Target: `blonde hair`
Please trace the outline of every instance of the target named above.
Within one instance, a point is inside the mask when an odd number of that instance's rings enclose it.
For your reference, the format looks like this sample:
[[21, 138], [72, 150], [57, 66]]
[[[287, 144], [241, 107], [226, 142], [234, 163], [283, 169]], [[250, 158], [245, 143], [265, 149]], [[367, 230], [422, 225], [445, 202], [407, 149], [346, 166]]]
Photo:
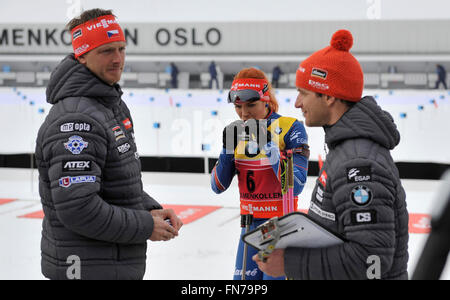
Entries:
[[263, 79], [267, 80], [268, 84], [270, 101], [269, 104], [270, 109], [274, 112], [277, 112], [279, 107], [278, 101], [276, 100], [271, 84], [268, 80], [264, 72], [258, 69], [254, 68], [243, 68], [234, 78], [234, 80], [239, 79], [249, 78], [258, 79]]

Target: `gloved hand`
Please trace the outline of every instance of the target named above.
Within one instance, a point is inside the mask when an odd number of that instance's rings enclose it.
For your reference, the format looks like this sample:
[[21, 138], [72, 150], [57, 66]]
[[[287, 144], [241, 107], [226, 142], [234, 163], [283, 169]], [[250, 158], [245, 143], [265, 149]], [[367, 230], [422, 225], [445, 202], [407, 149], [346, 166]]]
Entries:
[[271, 141], [271, 136], [270, 132], [267, 127], [267, 120], [259, 120], [252, 119], [245, 121], [239, 120], [232, 123], [225, 127], [223, 133], [223, 148], [227, 149], [227, 154], [233, 154], [240, 140], [241, 141], [246, 141], [247, 145], [245, 149], [245, 154], [248, 156], [255, 156], [260, 153], [261, 149], [267, 144]]
[[226, 149], [226, 153], [229, 154], [234, 154], [235, 149], [238, 145], [239, 141], [245, 138], [245, 132], [244, 121], [240, 120], [238, 120], [231, 123], [224, 128], [223, 133], [223, 148]]
[[246, 140], [249, 142], [246, 150], [246, 154], [258, 154], [265, 145], [271, 142], [271, 134], [268, 128], [266, 119], [260, 120], [250, 119], [245, 122], [245, 126]]

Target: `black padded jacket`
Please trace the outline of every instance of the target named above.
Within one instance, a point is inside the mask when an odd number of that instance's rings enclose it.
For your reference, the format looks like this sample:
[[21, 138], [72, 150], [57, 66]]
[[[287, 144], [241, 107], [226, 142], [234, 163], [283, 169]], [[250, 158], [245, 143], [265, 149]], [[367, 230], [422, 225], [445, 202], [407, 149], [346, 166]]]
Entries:
[[41, 252], [42, 257], [41, 264], [43, 276], [52, 279], [70, 279], [77, 275], [73, 268], [79, 259], [79, 274], [82, 279], [143, 279], [146, 263], [147, 239], [152, 235], [154, 222], [149, 210], [162, 208], [159, 204], [144, 191], [141, 179], [141, 165], [134, 138], [133, 123], [129, 110], [121, 98], [122, 93], [118, 84], [113, 86], [106, 84], [69, 54], [52, 73], [47, 90], [47, 101], [53, 105], [39, 131], [36, 143], [36, 159], [39, 172], [39, 191], [45, 216], [42, 227]]
[[342, 116], [336, 124], [324, 127], [325, 133], [325, 141], [328, 146], [329, 151], [314, 188], [308, 215], [330, 230], [341, 235], [346, 240], [343, 244], [326, 248], [313, 249], [299, 248], [287, 248], [285, 252], [285, 270], [288, 277], [299, 279], [408, 279], [407, 269], [408, 255], [408, 212], [406, 206], [406, 196], [399, 177], [399, 173], [389, 152], [400, 142], [400, 135], [390, 114], [382, 110], [372, 97], [365, 97]]

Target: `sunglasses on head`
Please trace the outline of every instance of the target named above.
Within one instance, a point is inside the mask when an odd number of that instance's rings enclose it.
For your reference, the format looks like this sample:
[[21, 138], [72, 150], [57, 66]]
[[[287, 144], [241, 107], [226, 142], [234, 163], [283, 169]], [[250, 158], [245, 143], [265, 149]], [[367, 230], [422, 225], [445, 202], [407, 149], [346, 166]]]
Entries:
[[228, 103], [245, 102], [252, 102], [260, 100], [264, 97], [262, 93], [255, 90], [247, 89], [248, 90], [244, 90], [230, 91], [228, 95]]
[[249, 89], [231, 90], [228, 95], [228, 103], [245, 102], [252, 102], [260, 100], [263, 101], [268, 102], [270, 101], [270, 97], [266, 95], [265, 97], [264, 95], [268, 90], [268, 85], [265, 84], [263, 89], [260, 91], [253, 89]]

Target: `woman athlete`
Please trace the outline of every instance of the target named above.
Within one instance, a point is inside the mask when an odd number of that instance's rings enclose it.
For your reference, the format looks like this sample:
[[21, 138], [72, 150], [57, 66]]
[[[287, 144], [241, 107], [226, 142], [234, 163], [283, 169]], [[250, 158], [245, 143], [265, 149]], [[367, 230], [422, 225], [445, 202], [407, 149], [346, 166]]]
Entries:
[[[228, 102], [233, 103], [239, 119], [225, 127], [223, 131], [223, 148], [211, 176], [211, 186], [215, 193], [222, 193], [229, 187], [235, 174], [237, 174], [240, 197], [240, 204], [241, 220], [252, 220], [249, 229], [253, 229], [273, 217], [279, 217], [283, 215], [281, 186], [280, 182], [282, 170], [281, 160], [284, 150], [294, 149], [294, 192], [295, 200], [294, 207], [297, 208], [298, 196], [303, 189], [307, 176], [307, 170], [309, 154], [307, 135], [303, 124], [294, 118], [286, 117], [277, 114], [278, 104], [271, 86], [263, 72], [254, 68], [242, 69], [235, 77], [228, 98]], [[240, 238], [236, 261], [234, 279], [259, 280], [265, 280], [284, 279], [284, 277], [273, 278], [261, 272], [251, 257], [257, 253], [257, 249], [249, 246], [244, 260], [244, 244]], [[241, 237], [246, 231], [243, 227]], [[243, 265], [246, 271], [243, 276]], [[246, 218], [249, 214], [253, 218]]]

